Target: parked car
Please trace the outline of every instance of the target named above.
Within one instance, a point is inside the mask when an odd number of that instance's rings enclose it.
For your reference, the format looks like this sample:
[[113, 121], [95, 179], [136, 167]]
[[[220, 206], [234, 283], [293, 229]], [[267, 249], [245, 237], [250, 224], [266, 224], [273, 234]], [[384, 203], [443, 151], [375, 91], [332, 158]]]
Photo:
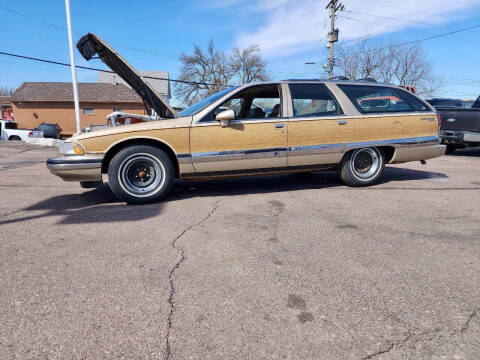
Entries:
[[43, 135], [43, 131], [27, 129], [19, 129], [17, 123], [13, 121], [9, 120], [0, 120], [0, 140], [22, 140], [24, 141], [29, 138], [41, 138]]
[[37, 130], [39, 130], [43, 131], [43, 137], [46, 138], [50, 138], [59, 139], [60, 137], [60, 129], [58, 125], [59, 124], [53, 123], [42, 122], [37, 128]]
[[[440, 132], [442, 143], [447, 145], [447, 153], [451, 153], [460, 148], [480, 146], [480, 95], [470, 108], [463, 106], [451, 106], [453, 102], [441, 102], [434, 106], [441, 118], [441, 127]], [[455, 105], [459, 105], [457, 102]]]
[[[115, 195], [130, 203], [144, 203], [162, 198], [169, 192], [176, 177], [188, 180], [229, 177], [247, 175], [337, 169], [343, 182], [351, 186], [364, 186], [374, 184], [382, 174], [385, 164], [425, 160], [443, 155], [446, 147], [439, 143], [438, 117], [431, 106], [410, 92], [398, 87], [376, 83], [345, 81], [296, 80], [256, 83], [227, 88], [176, 114], [165, 101], [141, 76], [104, 41], [92, 34], [87, 34], [76, 45], [87, 60], [97, 55], [129, 84], [155, 113], [168, 115], [169, 119], [121, 126], [79, 135], [67, 140], [63, 146], [64, 157], [48, 159], [47, 165], [51, 172], [68, 181], [80, 181], [85, 186], [94, 186], [102, 180], [102, 173], [108, 174], [109, 184]], [[280, 103], [280, 108], [276, 117], [251, 117], [250, 111], [254, 103]], [[361, 101], [368, 97], [393, 97], [404, 103], [400, 112], [396, 107], [385, 106], [384, 100], [376, 107], [370, 102], [366, 108]]]
[[442, 98], [434, 98], [426, 101], [435, 107], [440, 107], [444, 108], [448, 107], [463, 108], [471, 108], [474, 102], [475, 101], [458, 99]]

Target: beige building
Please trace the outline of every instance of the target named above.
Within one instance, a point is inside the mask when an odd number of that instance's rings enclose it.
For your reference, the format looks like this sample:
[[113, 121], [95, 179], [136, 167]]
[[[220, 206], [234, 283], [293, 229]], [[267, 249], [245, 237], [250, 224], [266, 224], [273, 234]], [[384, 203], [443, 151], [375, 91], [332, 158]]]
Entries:
[[[14, 117], [20, 128], [36, 128], [41, 122], [58, 123], [62, 136], [70, 136], [76, 132], [76, 128], [72, 83], [54, 82], [24, 82], [16, 91], [10, 100], [12, 104]], [[145, 115], [146, 111], [141, 98], [132, 90], [123, 84], [101, 83], [78, 83], [82, 129], [94, 125], [106, 124], [106, 116], [114, 111], [120, 111], [137, 114]]]

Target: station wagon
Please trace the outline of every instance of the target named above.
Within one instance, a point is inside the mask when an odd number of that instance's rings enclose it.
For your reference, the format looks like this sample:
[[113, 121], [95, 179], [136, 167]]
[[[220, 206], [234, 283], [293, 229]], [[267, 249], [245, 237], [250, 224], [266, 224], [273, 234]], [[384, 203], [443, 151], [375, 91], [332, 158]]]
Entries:
[[225, 89], [208, 97], [178, 113], [151, 87], [146, 80], [103, 40], [92, 34], [86, 34], [76, 46], [88, 61], [96, 55], [128, 83], [142, 98], [150, 113], [155, 113], [159, 120], [116, 127], [74, 136], [63, 143], [63, 157], [48, 159], [47, 165], [51, 172], [68, 181], [80, 181], [84, 187], [93, 186], [102, 181], [102, 174], [107, 174], [110, 187], [115, 195], [129, 203], [143, 203], [161, 199], [170, 191], [176, 178], [187, 180], [336, 169], [342, 181], [349, 186], [364, 186], [373, 184], [381, 177], [385, 164], [421, 161], [443, 155], [446, 147], [439, 143], [438, 116], [430, 105], [410, 92], [395, 86], [371, 82], [320, 80], [291, 80], [255, 83]]

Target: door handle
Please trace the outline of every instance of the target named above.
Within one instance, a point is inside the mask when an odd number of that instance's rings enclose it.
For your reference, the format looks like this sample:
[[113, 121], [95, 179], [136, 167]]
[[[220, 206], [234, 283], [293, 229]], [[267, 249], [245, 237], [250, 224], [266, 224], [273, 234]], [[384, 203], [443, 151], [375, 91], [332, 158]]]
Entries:
[[277, 129], [281, 129], [285, 127], [285, 125], [283, 124], [275, 124], [275, 128]]
[[339, 125], [345, 125], [349, 122], [346, 120], [340, 120], [336, 123]]

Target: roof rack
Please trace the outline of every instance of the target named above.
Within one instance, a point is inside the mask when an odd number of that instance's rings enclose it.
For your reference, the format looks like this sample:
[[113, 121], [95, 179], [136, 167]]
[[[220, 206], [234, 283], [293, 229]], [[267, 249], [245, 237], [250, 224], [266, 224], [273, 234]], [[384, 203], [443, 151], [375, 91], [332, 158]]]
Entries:
[[326, 80], [351, 80], [348, 77], [344, 76], [334, 76], [336, 77], [332, 77]]
[[378, 81], [374, 79], [369, 77], [364, 77], [366, 78], [356, 79], [355, 80], [355, 81], [359, 81], [372, 82], [376, 82]]

